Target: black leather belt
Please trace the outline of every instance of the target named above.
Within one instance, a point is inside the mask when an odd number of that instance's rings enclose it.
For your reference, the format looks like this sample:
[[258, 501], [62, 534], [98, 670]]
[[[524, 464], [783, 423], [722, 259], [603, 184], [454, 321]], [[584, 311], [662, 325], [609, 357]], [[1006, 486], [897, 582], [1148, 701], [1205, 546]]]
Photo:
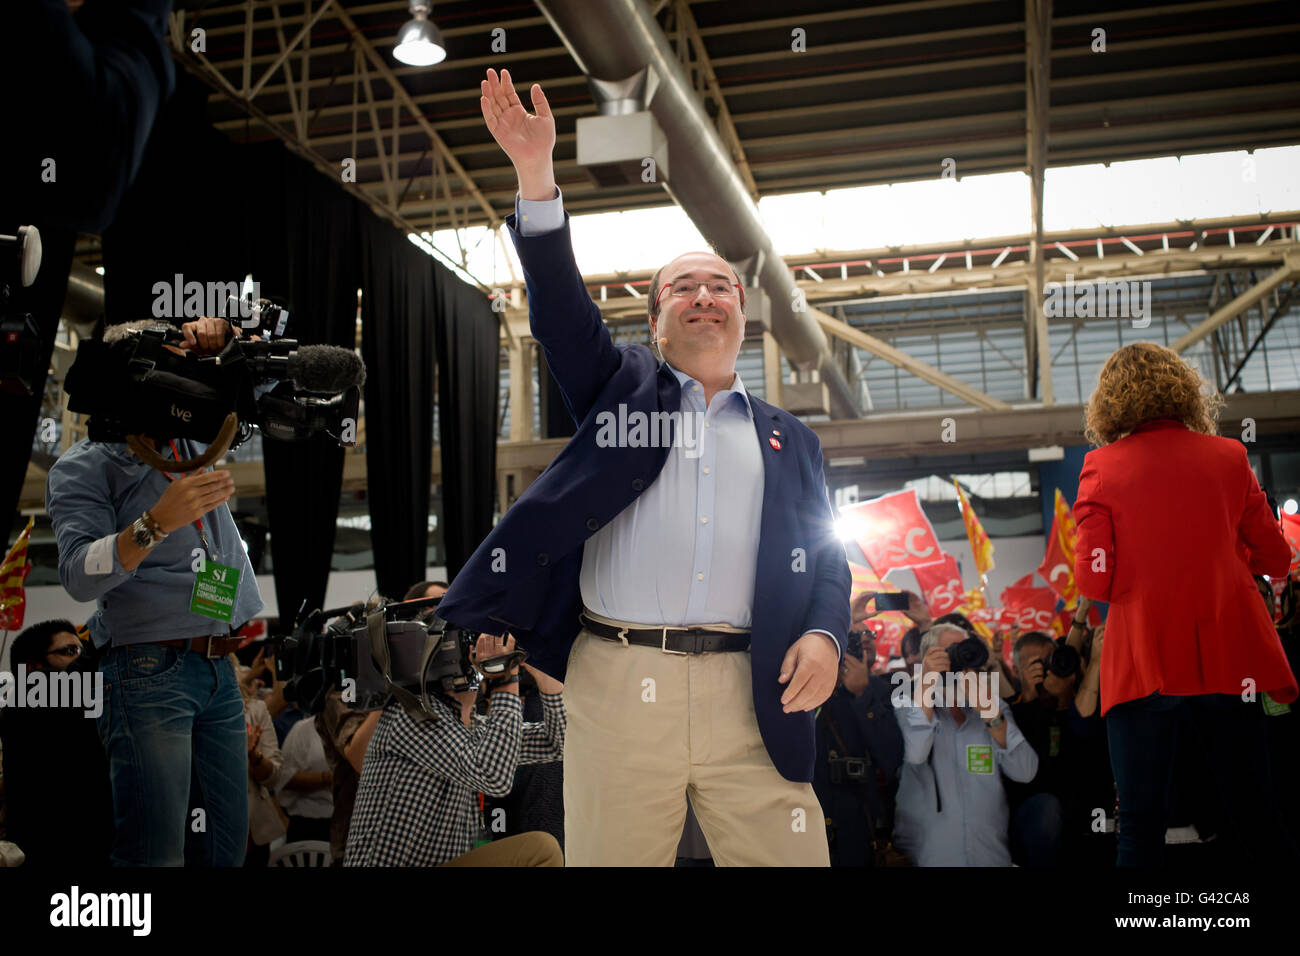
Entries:
[[593, 620], [584, 614], [580, 614], [580, 621], [586, 629], [607, 640], [658, 648], [668, 654], [696, 654], [703, 653], [744, 651], [749, 649], [751, 635], [747, 632], [738, 634], [699, 628], [660, 627], [656, 628], [620, 628]]

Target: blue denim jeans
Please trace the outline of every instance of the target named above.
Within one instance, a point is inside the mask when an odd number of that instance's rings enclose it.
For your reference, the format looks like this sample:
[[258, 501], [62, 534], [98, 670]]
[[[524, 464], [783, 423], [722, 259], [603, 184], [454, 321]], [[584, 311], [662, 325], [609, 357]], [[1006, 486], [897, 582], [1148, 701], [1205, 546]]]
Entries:
[[1165, 841], [1176, 736], [1184, 712], [1192, 717], [1203, 759], [1206, 786], [1212, 776], [1221, 793], [1236, 836], [1250, 863], [1292, 865], [1296, 859], [1296, 847], [1284, 821], [1271, 783], [1263, 705], [1229, 694], [1178, 696], [1153, 695], [1115, 705], [1106, 715], [1111, 761], [1119, 799], [1118, 867], [1153, 867], [1163, 865]]
[[117, 866], [241, 866], [249, 830], [248, 767], [244, 706], [233, 668], [227, 658], [205, 659], [201, 654], [156, 644], [141, 644], [109, 649], [101, 661], [106, 701], [97, 722], [109, 764], [117, 835], [110, 861]]
[[1009, 827], [1014, 860], [1019, 864], [1035, 868], [1050, 868], [1058, 865], [1064, 820], [1061, 802], [1054, 794], [1044, 792], [1027, 797], [1013, 812]]

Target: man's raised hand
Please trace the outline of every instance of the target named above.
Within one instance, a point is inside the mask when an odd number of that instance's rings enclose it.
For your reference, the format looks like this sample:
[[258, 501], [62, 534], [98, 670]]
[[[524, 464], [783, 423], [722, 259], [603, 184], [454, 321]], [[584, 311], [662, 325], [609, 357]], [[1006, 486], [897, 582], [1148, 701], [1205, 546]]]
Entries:
[[493, 137], [510, 159], [519, 178], [522, 199], [544, 201], [554, 198], [552, 154], [556, 139], [555, 122], [545, 95], [538, 84], [532, 84], [530, 95], [535, 114], [528, 113], [515, 90], [508, 70], [502, 69], [499, 79], [494, 69], [488, 69], [481, 85], [482, 94], [480, 103], [486, 125]]

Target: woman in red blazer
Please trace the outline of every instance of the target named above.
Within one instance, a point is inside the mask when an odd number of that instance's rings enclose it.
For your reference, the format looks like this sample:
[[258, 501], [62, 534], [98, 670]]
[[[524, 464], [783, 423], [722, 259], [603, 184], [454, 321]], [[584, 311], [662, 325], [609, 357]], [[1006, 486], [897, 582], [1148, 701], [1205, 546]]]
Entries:
[[1286, 576], [1291, 552], [1239, 441], [1216, 436], [1215, 417], [1222, 400], [1176, 352], [1148, 342], [1122, 347], [1107, 360], [1087, 407], [1086, 437], [1098, 447], [1085, 456], [1074, 513], [1077, 529], [1075, 576], [1081, 594], [1109, 604], [1101, 669], [1101, 700], [1119, 798], [1119, 866], [1161, 865], [1176, 727], [1185, 711], [1195, 718], [1207, 767], [1215, 773], [1242, 844], [1260, 861], [1296, 851], [1274, 799], [1269, 776], [1261, 692], [1283, 704], [1297, 700], [1298, 685], [1251, 577], [1252, 573]]

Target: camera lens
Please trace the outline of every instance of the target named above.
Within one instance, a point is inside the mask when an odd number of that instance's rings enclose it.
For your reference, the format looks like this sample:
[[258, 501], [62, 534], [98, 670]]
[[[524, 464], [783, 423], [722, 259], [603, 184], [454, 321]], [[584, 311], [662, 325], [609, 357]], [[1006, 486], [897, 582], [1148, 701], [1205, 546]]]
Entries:
[[989, 658], [989, 650], [982, 640], [974, 637], [969, 637], [947, 648], [952, 671], [976, 670], [982, 668], [987, 662]]

